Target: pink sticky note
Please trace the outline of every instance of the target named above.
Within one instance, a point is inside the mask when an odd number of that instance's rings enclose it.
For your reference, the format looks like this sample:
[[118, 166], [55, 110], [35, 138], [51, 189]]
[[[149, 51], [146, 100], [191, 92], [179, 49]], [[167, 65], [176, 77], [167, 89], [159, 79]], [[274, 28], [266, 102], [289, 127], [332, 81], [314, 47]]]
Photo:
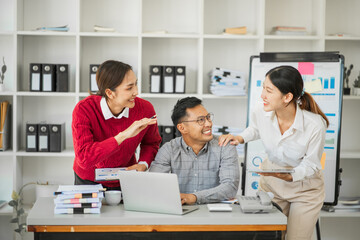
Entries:
[[298, 69], [301, 75], [313, 75], [314, 73], [314, 64], [310, 62], [299, 62], [298, 65]]

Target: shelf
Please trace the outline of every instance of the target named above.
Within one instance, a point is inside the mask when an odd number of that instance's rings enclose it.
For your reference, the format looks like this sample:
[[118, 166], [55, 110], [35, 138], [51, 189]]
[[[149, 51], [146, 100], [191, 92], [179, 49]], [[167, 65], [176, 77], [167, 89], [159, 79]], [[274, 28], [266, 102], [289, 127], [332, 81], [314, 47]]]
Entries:
[[25, 150], [21, 150], [16, 152], [16, 156], [23, 157], [75, 157], [75, 154], [73, 149], [65, 149], [64, 151], [60, 152], [26, 152]]
[[13, 150], [11, 149], [7, 149], [9, 150], [1, 151], [0, 152], [0, 156], [13, 156]]
[[336, 36], [325, 36], [325, 40], [335, 40], [335, 41], [337, 40], [342, 41], [340, 40], [351, 41], [360, 41], [360, 37], [354, 36], [342, 36], [344, 37]]
[[335, 209], [335, 212], [331, 212], [321, 211], [320, 214], [320, 218], [330, 218], [335, 217], [333, 218], [340, 217], [356, 217], [356, 218], [360, 217], [360, 211], [352, 211], [340, 210], [336, 211]]
[[147, 93], [146, 93], [139, 94], [139, 97], [142, 98], [165, 98], [178, 99], [188, 97], [196, 97], [201, 98], [201, 96], [195, 93], [191, 94], [167, 94]]
[[234, 99], [247, 100], [247, 96], [218, 96], [211, 94], [203, 94], [202, 97], [204, 99]]
[[18, 96], [33, 96], [37, 97], [41, 96], [48, 97], [75, 97], [76, 95], [76, 93], [72, 92], [34, 92], [20, 91], [15, 94]]
[[109, 32], [81, 32], [79, 35], [82, 37], [136, 37], [137, 39], [138, 35], [136, 34], [127, 33]]
[[360, 100], [360, 96], [350, 95], [343, 95], [343, 99], [346, 100]]
[[343, 159], [360, 159], [360, 151], [341, 151], [340, 154], [340, 158]]
[[199, 35], [194, 33], [195, 34], [190, 34], [172, 33], [143, 33], [140, 35], [144, 38], [183, 38], [198, 39], [199, 37]]
[[15, 92], [9, 91], [2, 91], [1, 93], [0, 91], [0, 96], [10, 96], [15, 95]]
[[11, 36], [15, 33], [14, 32], [8, 31], [0, 31], [0, 36]]
[[259, 38], [259, 36], [257, 35], [247, 34], [243, 35], [227, 34], [205, 34], [204, 37], [204, 39], [251, 39], [258, 40]]
[[0, 216], [12, 216], [13, 214], [13, 208], [7, 204], [8, 205], [6, 205], [1, 208], [0, 209]]
[[75, 37], [76, 35], [76, 33], [72, 32], [66, 32], [48, 31], [19, 31], [16, 33], [20, 36], [54, 36], [71, 37]]
[[319, 40], [321, 39], [320, 36], [305, 36], [287, 35], [265, 35], [264, 38], [267, 39], [271, 40], [275, 39], [286, 40]]

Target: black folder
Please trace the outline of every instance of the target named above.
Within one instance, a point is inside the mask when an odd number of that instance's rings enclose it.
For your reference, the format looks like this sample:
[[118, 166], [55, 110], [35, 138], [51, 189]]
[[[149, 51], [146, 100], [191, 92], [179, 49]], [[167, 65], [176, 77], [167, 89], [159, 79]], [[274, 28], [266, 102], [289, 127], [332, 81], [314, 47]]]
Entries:
[[163, 144], [170, 141], [170, 140], [174, 139], [175, 135], [175, 127], [173, 126], [162, 126], [162, 144]]
[[56, 92], [67, 92], [69, 91], [68, 87], [69, 83], [69, 65], [67, 64], [57, 64], [56, 67]]
[[29, 77], [30, 81], [30, 85], [29, 87], [30, 91], [40, 91], [42, 90], [41, 86], [42, 82], [42, 73], [41, 75], [42, 69], [42, 64], [36, 63], [30, 63], [30, 75]]
[[161, 93], [162, 91], [162, 66], [158, 66], [152, 65], [149, 67], [150, 77], [150, 93]]
[[49, 92], [55, 91], [55, 69], [56, 65], [52, 64], [43, 64], [42, 67], [42, 91]]
[[62, 124], [50, 124], [49, 127], [50, 149], [50, 152], [60, 152], [65, 149], [65, 123], [60, 123]]
[[38, 151], [41, 152], [49, 152], [49, 125], [47, 124], [39, 124], [38, 127]]
[[26, 151], [29, 152], [37, 152], [38, 150], [38, 125], [36, 124], [26, 124]]
[[163, 76], [162, 80], [164, 81], [162, 83], [163, 87], [163, 93], [174, 93], [174, 80], [175, 82], [174, 67], [172, 66], [164, 66], [163, 69]]
[[93, 92], [97, 92], [98, 90], [98, 86], [96, 80], [96, 74], [100, 65], [98, 64], [90, 64], [90, 79], [89, 77], [90, 91]]

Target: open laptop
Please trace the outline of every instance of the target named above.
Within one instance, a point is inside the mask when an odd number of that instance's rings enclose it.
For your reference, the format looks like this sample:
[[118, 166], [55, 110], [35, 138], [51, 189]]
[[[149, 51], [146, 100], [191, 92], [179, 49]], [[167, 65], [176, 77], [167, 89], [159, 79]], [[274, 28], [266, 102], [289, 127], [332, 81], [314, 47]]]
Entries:
[[125, 210], [148, 212], [172, 214], [183, 215], [199, 208], [196, 206], [189, 206], [183, 207], [181, 203], [177, 174], [165, 173], [142, 172], [126, 171], [120, 171], [119, 176], [120, 182], [124, 205]]

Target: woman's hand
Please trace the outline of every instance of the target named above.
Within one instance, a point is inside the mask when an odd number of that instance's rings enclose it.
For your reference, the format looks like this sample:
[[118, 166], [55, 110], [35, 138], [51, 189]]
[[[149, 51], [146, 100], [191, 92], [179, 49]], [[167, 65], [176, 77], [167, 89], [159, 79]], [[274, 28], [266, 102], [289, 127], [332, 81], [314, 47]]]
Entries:
[[281, 179], [285, 181], [292, 182], [293, 180], [292, 175], [289, 173], [258, 173], [260, 172], [256, 173], [263, 176], [270, 176], [275, 177]]
[[230, 134], [226, 134], [228, 135], [222, 135], [219, 137], [219, 141], [218, 142], [219, 146], [225, 146], [230, 142], [231, 145], [238, 145], [240, 143], [239, 138], [241, 136], [234, 136]]
[[157, 118], [143, 118], [143, 119], [136, 121], [135, 121], [125, 130], [116, 135], [115, 138], [119, 145], [125, 140], [129, 138], [131, 138], [137, 135], [148, 126], [151, 125], [156, 124], [157, 122]]
[[142, 171], [146, 171], [147, 169], [146, 165], [144, 164], [134, 164], [134, 165], [127, 167], [126, 170], [131, 170]]

